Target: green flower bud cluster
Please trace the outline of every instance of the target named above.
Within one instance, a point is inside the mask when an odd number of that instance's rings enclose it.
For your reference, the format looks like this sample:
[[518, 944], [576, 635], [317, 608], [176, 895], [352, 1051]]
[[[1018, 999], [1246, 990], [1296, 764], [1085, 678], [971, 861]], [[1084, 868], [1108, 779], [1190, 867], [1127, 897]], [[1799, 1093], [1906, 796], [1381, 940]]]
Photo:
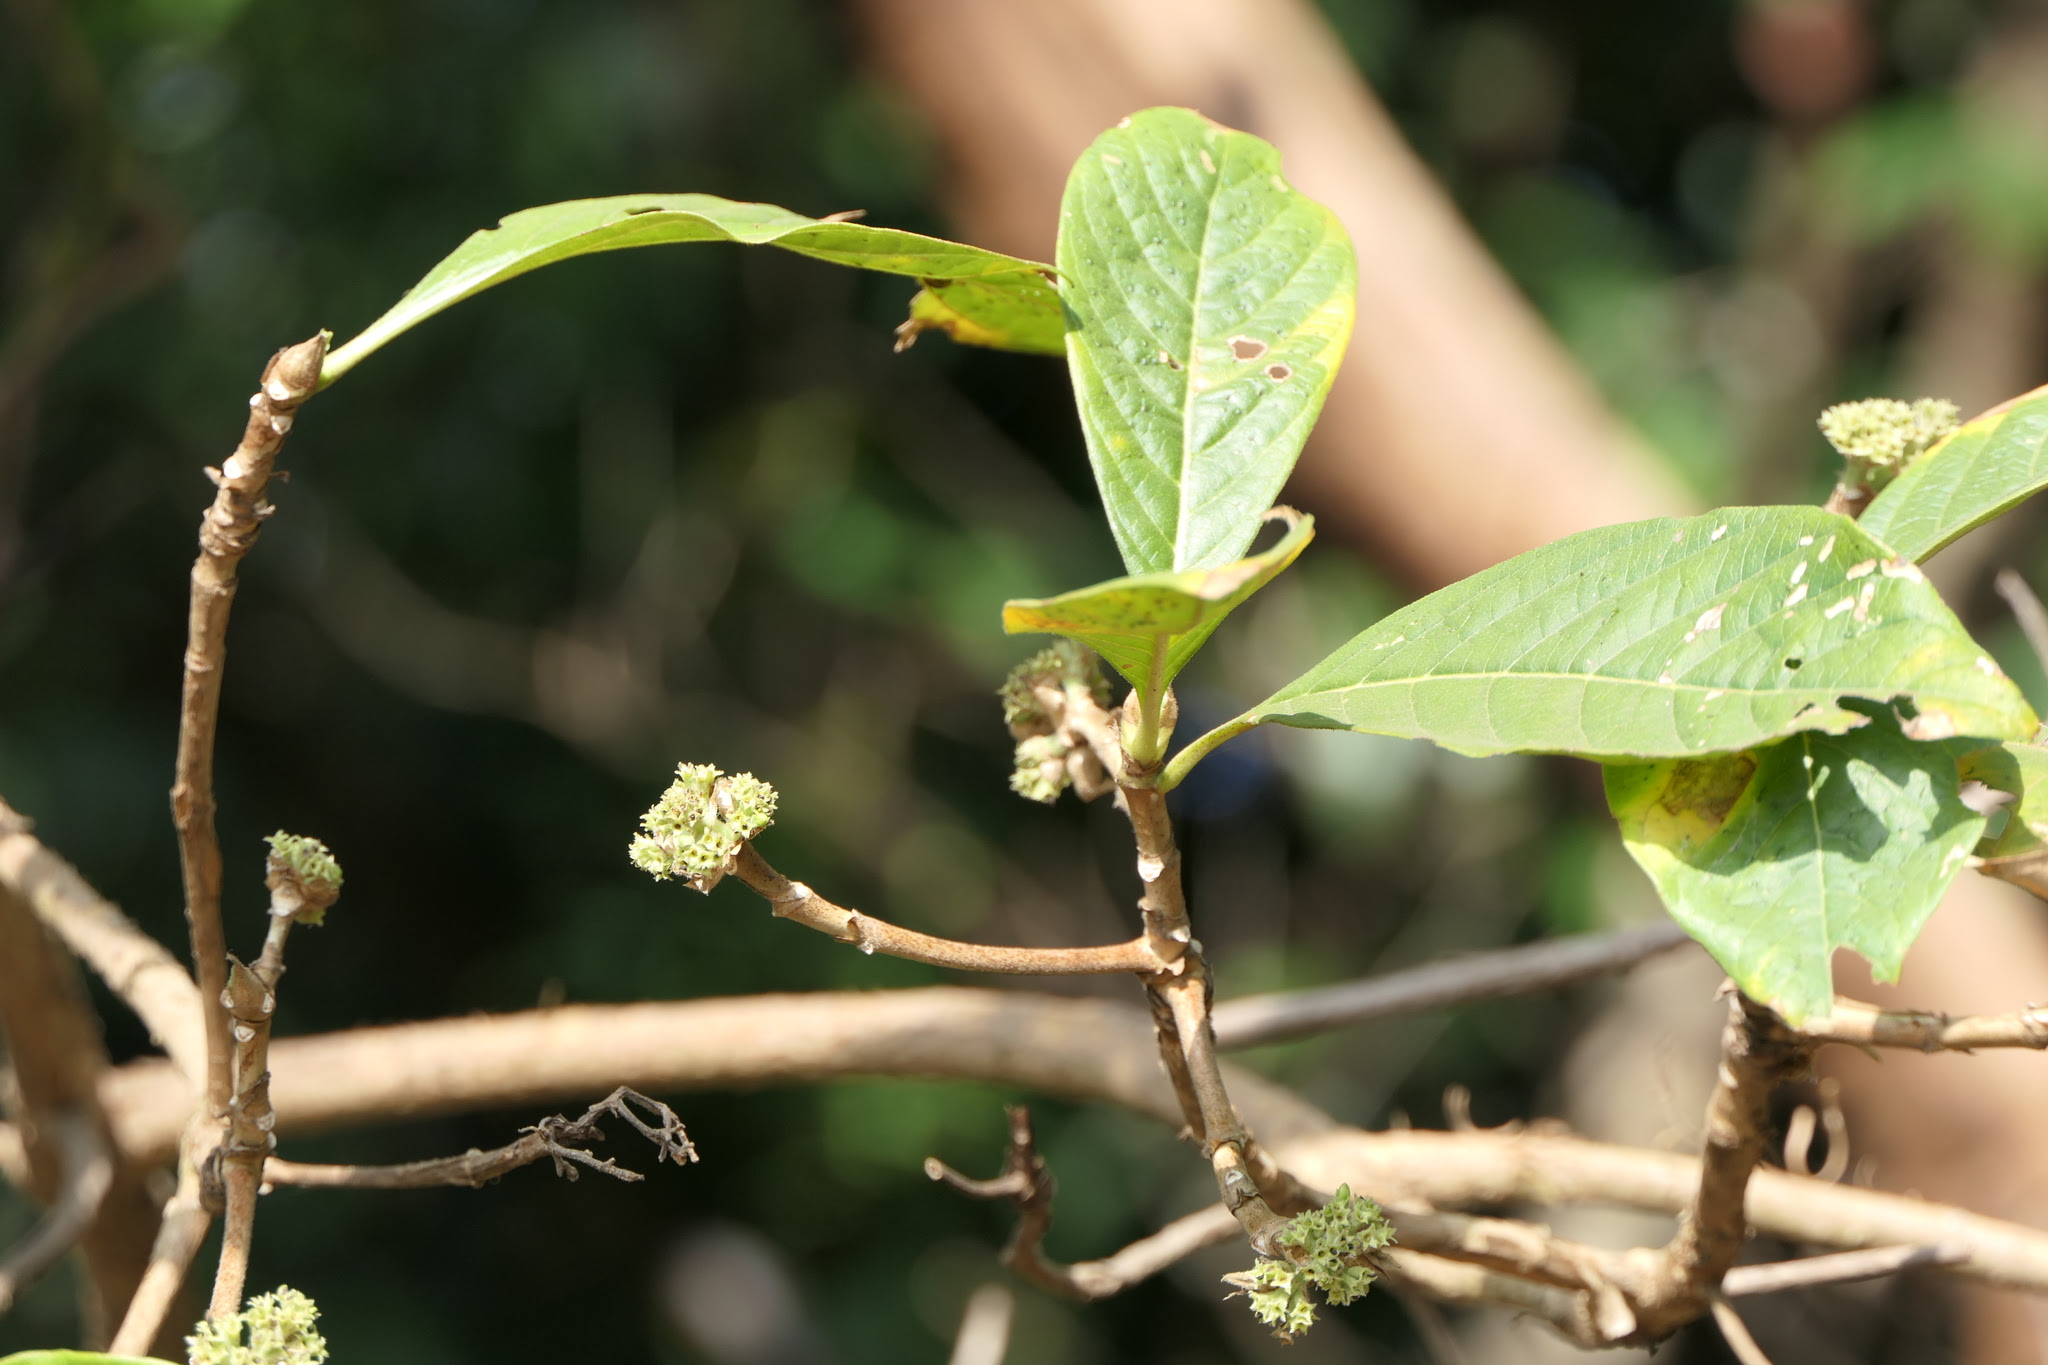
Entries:
[[267, 858], [267, 883], [285, 904], [296, 900], [298, 907], [290, 916], [301, 923], [316, 925], [322, 923], [325, 911], [338, 900], [343, 882], [343, 874], [338, 862], [324, 843], [316, 838], [289, 834], [281, 830], [266, 839], [270, 851]]
[[249, 1300], [243, 1311], [217, 1320], [202, 1320], [186, 1342], [191, 1365], [322, 1365], [328, 1355], [325, 1340], [313, 1327], [320, 1313], [311, 1298], [287, 1286]]
[[1017, 743], [1011, 789], [1031, 800], [1051, 805], [1071, 782], [1069, 758], [1076, 746], [1061, 731], [1063, 716], [1049, 711], [1041, 692], [1048, 689], [1069, 700], [1085, 699], [1102, 708], [1109, 706], [1109, 687], [1092, 652], [1078, 642], [1063, 639], [1014, 667], [998, 692], [1006, 723]]
[[680, 879], [706, 893], [722, 878], [743, 841], [756, 837], [772, 823], [778, 798], [775, 788], [747, 773], [725, 775], [713, 765], [678, 764], [675, 781], [641, 818], [642, 833], [634, 838], [629, 848], [630, 861], [659, 880]]
[[1959, 424], [1958, 406], [1946, 400], [1924, 398], [1912, 403], [1894, 399], [1875, 398], [1836, 405], [1825, 410], [1819, 419], [1820, 430], [1848, 464], [1844, 484], [1876, 490], [1885, 486], [1921, 454], [1953, 432]]
[[1278, 1241], [1292, 1252], [1292, 1259], [1263, 1259], [1253, 1270], [1224, 1277], [1247, 1295], [1257, 1320], [1274, 1327], [1277, 1335], [1287, 1340], [1307, 1330], [1314, 1321], [1314, 1304], [1309, 1287], [1319, 1288], [1331, 1304], [1344, 1305], [1365, 1296], [1375, 1275], [1363, 1261], [1371, 1253], [1393, 1243], [1394, 1231], [1374, 1201], [1352, 1194], [1347, 1184], [1322, 1208], [1296, 1216], [1280, 1234]]

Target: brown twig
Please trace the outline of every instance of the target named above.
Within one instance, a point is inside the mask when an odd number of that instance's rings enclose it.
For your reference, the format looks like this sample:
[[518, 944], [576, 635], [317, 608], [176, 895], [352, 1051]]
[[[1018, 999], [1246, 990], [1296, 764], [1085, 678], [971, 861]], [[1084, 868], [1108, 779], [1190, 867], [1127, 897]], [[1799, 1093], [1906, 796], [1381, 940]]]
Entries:
[[1143, 939], [1096, 947], [1070, 949], [977, 945], [919, 933], [832, 903], [802, 883], [790, 880], [770, 866], [751, 843], [742, 843], [734, 859], [733, 875], [769, 902], [775, 915], [808, 926], [870, 954], [876, 953], [948, 968], [991, 973], [1043, 975], [1110, 974], [1146, 971], [1157, 967]]
[[0, 884], [20, 896], [51, 931], [137, 1013], [154, 1038], [196, 1085], [203, 1081], [205, 1060], [199, 993], [185, 970], [162, 945], [141, 930], [117, 908], [93, 891], [76, 870], [32, 836], [30, 822], [0, 800]]
[[1741, 1365], [1774, 1365], [1756, 1342], [1737, 1312], [1723, 1295], [1716, 1293], [1710, 1296], [1710, 1309], [1715, 1322], [1732, 1353]]
[[1813, 1256], [1772, 1263], [1733, 1267], [1724, 1278], [1720, 1292], [1730, 1299], [1884, 1277], [1922, 1266], [1948, 1266], [1960, 1263], [1968, 1254], [1958, 1249], [1939, 1245], [1918, 1245], [1874, 1248]]
[[999, 1284], [988, 1284], [977, 1289], [969, 1298], [949, 1361], [949, 1365], [1001, 1365], [1008, 1351], [1015, 1306], [1014, 1294]]
[[1003, 1167], [997, 1176], [984, 1180], [965, 1176], [933, 1157], [924, 1162], [927, 1176], [975, 1199], [1008, 1199], [1020, 1216], [1002, 1255], [1003, 1264], [1035, 1287], [1061, 1296], [1086, 1302], [1113, 1296], [1197, 1251], [1233, 1238], [1240, 1232], [1236, 1218], [1220, 1203], [1192, 1213], [1103, 1259], [1062, 1265], [1043, 1256], [1042, 1243], [1051, 1222], [1055, 1184], [1036, 1148], [1028, 1109], [1020, 1106], [1008, 1108], [1009, 1136]]
[[1476, 953], [1334, 986], [1237, 998], [1216, 1004], [1211, 1018], [1218, 1046], [1226, 1050], [1261, 1046], [1384, 1018], [1567, 987], [1594, 978], [1628, 970], [1654, 956], [1690, 944], [1691, 938], [1671, 920], [1646, 925]]
[[2014, 569], [2007, 567], [2000, 570], [1994, 578], [1994, 587], [2010, 608], [2043, 671], [2048, 673], [2048, 610], [2023, 577]]
[[227, 952], [220, 914], [222, 862], [214, 825], [213, 750], [226, 654], [226, 631], [240, 564], [272, 510], [264, 495], [276, 456], [291, 429], [298, 407], [315, 391], [328, 338], [323, 334], [275, 354], [265, 369], [241, 441], [220, 468], [206, 471], [217, 487], [216, 499], [203, 517], [199, 534], [200, 552], [193, 566], [178, 745], [171, 801], [183, 871], [185, 903], [207, 1047], [206, 1097], [214, 1115], [224, 1118], [232, 1099], [230, 1026], [221, 996], [227, 984]]
[[[265, 1165], [265, 1176], [271, 1184], [299, 1187], [396, 1190], [457, 1186], [477, 1189], [519, 1168], [550, 1157], [557, 1175], [574, 1181], [579, 1165], [627, 1182], [640, 1182], [645, 1176], [571, 1144], [596, 1142], [605, 1136], [596, 1121], [607, 1115], [621, 1117], [657, 1146], [657, 1159], [684, 1165], [699, 1159], [677, 1115], [667, 1106], [623, 1085], [573, 1121], [557, 1114], [523, 1130], [517, 1140], [490, 1151], [471, 1150], [458, 1156], [379, 1166], [298, 1163], [273, 1157]], [[636, 1103], [653, 1113], [656, 1122], [643, 1121], [630, 1106]]]
[[0, 1043], [4, 1043], [12, 1083], [0, 1088], [26, 1139], [20, 1144], [23, 1187], [48, 1209], [36, 1232], [13, 1253], [0, 1260], [0, 1313], [19, 1287], [40, 1274], [75, 1243], [83, 1250], [87, 1273], [81, 1285], [88, 1338], [104, 1340], [107, 1317], [122, 1310], [143, 1272], [158, 1212], [145, 1190], [142, 1166], [115, 1160], [115, 1143], [100, 1103], [99, 1087], [108, 1063], [96, 1018], [77, 967], [11, 883], [0, 876]]
[[1838, 996], [1830, 1014], [1800, 1027], [1800, 1036], [1814, 1042], [1844, 1043], [1869, 1047], [1896, 1047], [1932, 1052], [1947, 1050], [1966, 1051], [1988, 1048], [2048, 1049], [2048, 1009], [2035, 1008], [2004, 1015], [1956, 1017], [1934, 1012], [1884, 1010], [1869, 1004]]
[[60, 1187], [42, 1219], [15, 1247], [0, 1254], [0, 1316], [10, 1309], [19, 1290], [42, 1275], [83, 1238], [94, 1221], [114, 1181], [115, 1166], [107, 1143], [92, 1116], [74, 1111], [46, 1120], [47, 1140], [59, 1155]]
[[176, 1301], [187, 1273], [213, 1219], [204, 1202], [198, 1162], [205, 1155], [193, 1149], [212, 1142], [211, 1125], [194, 1118], [182, 1150], [177, 1188], [164, 1209], [149, 1263], [108, 1350], [115, 1356], [142, 1356], [151, 1349]]

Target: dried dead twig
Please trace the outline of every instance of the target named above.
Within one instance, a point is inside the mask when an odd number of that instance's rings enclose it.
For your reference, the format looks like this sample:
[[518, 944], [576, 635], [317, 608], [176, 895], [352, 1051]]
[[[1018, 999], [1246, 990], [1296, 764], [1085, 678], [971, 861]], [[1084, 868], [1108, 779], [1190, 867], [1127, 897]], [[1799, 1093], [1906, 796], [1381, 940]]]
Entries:
[[[511, 1172], [545, 1158], [552, 1160], [557, 1175], [574, 1181], [581, 1166], [629, 1183], [644, 1180], [644, 1176], [578, 1146], [604, 1139], [597, 1121], [606, 1116], [622, 1118], [656, 1146], [658, 1159], [682, 1165], [699, 1160], [678, 1116], [667, 1106], [623, 1085], [573, 1121], [557, 1114], [523, 1130], [516, 1141], [488, 1151], [473, 1150], [457, 1156], [391, 1165], [373, 1166], [299, 1163], [272, 1157], [264, 1168], [269, 1183], [298, 1187], [396, 1190], [454, 1186], [479, 1188]], [[653, 1115], [653, 1122], [641, 1119], [632, 1106], [639, 1105]]]
[[224, 670], [226, 626], [238, 583], [238, 567], [273, 509], [264, 496], [276, 457], [292, 427], [298, 407], [315, 392], [328, 340], [325, 334], [277, 352], [266, 366], [240, 443], [220, 468], [206, 471], [217, 487], [216, 498], [201, 520], [199, 553], [193, 567], [175, 775], [170, 795], [183, 872], [185, 902], [206, 1042], [206, 1095], [213, 1115], [224, 1119], [232, 1098], [230, 1025], [221, 998], [227, 984], [227, 950], [220, 914], [222, 861], [214, 824], [213, 749]]
[[1724, 1296], [1717, 1293], [1710, 1298], [1710, 1311], [1724, 1339], [1741, 1365], [1772, 1365], [1771, 1361], [1756, 1342], [1737, 1312]]
[[42, 1218], [16, 1246], [0, 1254], [0, 1315], [7, 1313], [20, 1289], [40, 1277], [85, 1236], [114, 1182], [115, 1166], [109, 1147], [92, 1115], [72, 1112], [47, 1121], [48, 1139], [59, 1155], [60, 1183], [58, 1194]]
[[1008, 1350], [1016, 1300], [1012, 1292], [1000, 1284], [988, 1284], [977, 1289], [969, 1298], [949, 1361], [949, 1365], [1001, 1365]]
[[1472, 954], [1334, 986], [1237, 998], [1216, 1004], [1212, 1022], [1219, 1048], [1230, 1050], [1289, 1040], [1379, 1019], [1562, 988], [1605, 975], [1624, 972], [1657, 955], [1686, 946], [1692, 941], [1675, 922], [1660, 920], [1652, 924], [1608, 932], [1588, 934]]
[[1087, 1302], [1113, 1296], [1200, 1250], [1229, 1240], [1239, 1233], [1237, 1220], [1223, 1205], [1213, 1205], [1186, 1216], [1101, 1260], [1063, 1264], [1046, 1259], [1040, 1247], [1051, 1222], [1055, 1183], [1037, 1151], [1028, 1108], [1008, 1108], [1009, 1138], [1002, 1171], [987, 1180], [965, 1176], [933, 1157], [924, 1162], [927, 1176], [975, 1199], [1007, 1199], [1019, 1213], [1019, 1221], [1002, 1253], [1002, 1263], [1032, 1285], [1061, 1296]]
[[1967, 1258], [1967, 1253], [1959, 1248], [1940, 1245], [1919, 1245], [1875, 1248], [1819, 1255], [1772, 1263], [1733, 1267], [1723, 1279], [1721, 1293], [1729, 1299], [1884, 1277], [1922, 1266], [1952, 1266]]
[[177, 1189], [164, 1209], [149, 1263], [107, 1350], [115, 1356], [142, 1356], [150, 1350], [176, 1301], [185, 1278], [213, 1219], [203, 1197], [199, 1163], [204, 1153], [195, 1154], [195, 1148], [212, 1142], [214, 1125], [194, 1117], [182, 1148]]

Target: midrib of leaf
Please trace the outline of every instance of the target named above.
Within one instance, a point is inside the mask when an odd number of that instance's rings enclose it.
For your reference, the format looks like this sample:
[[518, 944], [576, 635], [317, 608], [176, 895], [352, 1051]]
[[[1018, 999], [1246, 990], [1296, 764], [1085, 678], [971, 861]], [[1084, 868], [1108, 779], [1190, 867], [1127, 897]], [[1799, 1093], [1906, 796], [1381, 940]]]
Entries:
[[[1193, 487], [1194, 436], [1193, 427], [1195, 384], [1205, 288], [1208, 271], [1208, 249], [1215, 221], [1215, 201], [1224, 182], [1224, 169], [1233, 153], [1223, 146], [1214, 180], [1203, 203], [1204, 218], [1200, 243], [1196, 255], [1196, 275], [1189, 302], [1189, 353], [1182, 372], [1181, 429], [1182, 449], [1179, 485], [1182, 492], [1178, 507], [1174, 546], [1174, 569], [1187, 568], [1184, 553], [1196, 501], [1187, 494]], [[1147, 184], [1152, 185], [1152, 166], [1147, 160]]]

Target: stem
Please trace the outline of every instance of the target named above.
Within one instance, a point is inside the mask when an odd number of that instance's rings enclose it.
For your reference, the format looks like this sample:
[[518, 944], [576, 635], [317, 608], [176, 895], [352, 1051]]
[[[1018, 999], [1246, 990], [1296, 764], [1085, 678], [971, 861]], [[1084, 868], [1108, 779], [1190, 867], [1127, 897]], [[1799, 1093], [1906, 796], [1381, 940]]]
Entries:
[[1141, 769], [1155, 768], [1164, 756], [1169, 735], [1162, 731], [1161, 718], [1165, 691], [1164, 672], [1170, 636], [1161, 634], [1153, 637], [1146, 684], [1139, 690], [1138, 723], [1135, 734], [1125, 744], [1127, 758]]
[[237, 569], [272, 509], [263, 496], [276, 456], [292, 426], [296, 410], [315, 389], [328, 338], [323, 334], [277, 353], [266, 367], [240, 444], [219, 470], [207, 471], [217, 486], [216, 498], [200, 523], [200, 552], [193, 566], [177, 754], [171, 800], [183, 871], [185, 903], [207, 1040], [207, 1099], [213, 1116], [224, 1117], [232, 1098], [229, 1023], [221, 998], [227, 983], [227, 953], [220, 912], [222, 861], [214, 823], [213, 750], [223, 678], [227, 622], [238, 584]]
[[1226, 741], [1255, 727], [1258, 722], [1239, 718], [1216, 727], [1187, 745], [1166, 764], [1155, 785], [1158, 792], [1168, 792], [1178, 786], [1207, 754]]
[[1006, 974], [1059, 975], [1147, 972], [1159, 966], [1145, 938], [1095, 947], [1064, 949], [977, 945], [915, 932], [836, 904], [774, 869], [750, 842], [743, 842], [734, 858], [732, 874], [771, 903], [775, 916], [792, 920], [873, 953], [954, 969]]

